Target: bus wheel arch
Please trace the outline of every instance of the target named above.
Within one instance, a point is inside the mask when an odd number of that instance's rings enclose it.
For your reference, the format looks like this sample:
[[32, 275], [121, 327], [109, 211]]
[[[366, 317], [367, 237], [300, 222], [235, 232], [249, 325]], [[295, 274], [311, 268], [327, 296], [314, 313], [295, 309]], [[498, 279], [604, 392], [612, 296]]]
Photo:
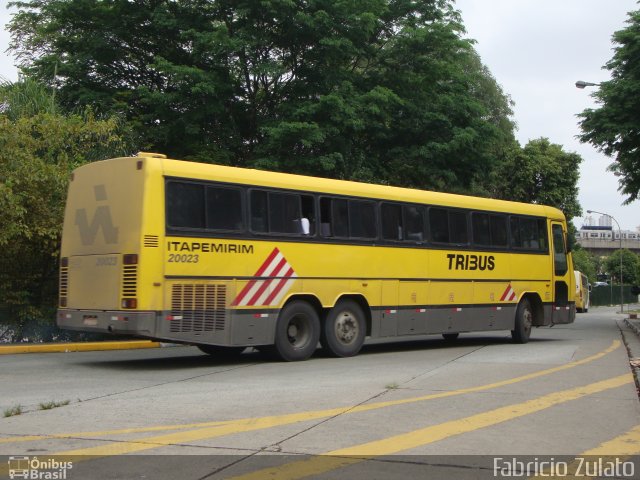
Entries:
[[544, 310], [543, 303], [540, 297], [537, 293], [528, 293], [523, 296], [523, 298], [527, 298], [529, 302], [532, 309], [533, 317], [533, 326], [545, 326]]
[[544, 320], [543, 315], [542, 303], [539, 297], [535, 294], [524, 294], [520, 300], [517, 306], [515, 315], [514, 328], [511, 332], [512, 338], [515, 343], [528, 343], [533, 326], [541, 325]]
[[322, 321], [322, 328], [320, 340], [322, 347], [331, 355], [337, 357], [348, 357], [357, 355], [363, 344], [366, 336], [370, 333], [371, 325], [371, 315], [369, 306], [364, 297], [356, 295], [346, 295], [339, 298], [333, 307], [325, 312]]
[[315, 352], [320, 336], [320, 324], [319, 303], [314, 296], [292, 296], [281, 309], [276, 322], [274, 344], [266, 350], [283, 361], [299, 361], [308, 359]]

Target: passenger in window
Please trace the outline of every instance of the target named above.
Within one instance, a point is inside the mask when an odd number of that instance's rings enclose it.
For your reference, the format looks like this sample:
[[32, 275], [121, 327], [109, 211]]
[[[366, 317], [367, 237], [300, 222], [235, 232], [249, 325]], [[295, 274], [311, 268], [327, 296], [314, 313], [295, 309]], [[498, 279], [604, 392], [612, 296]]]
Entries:
[[310, 222], [308, 218], [302, 217], [300, 220], [300, 225], [301, 233], [304, 235], [309, 235], [310, 233]]

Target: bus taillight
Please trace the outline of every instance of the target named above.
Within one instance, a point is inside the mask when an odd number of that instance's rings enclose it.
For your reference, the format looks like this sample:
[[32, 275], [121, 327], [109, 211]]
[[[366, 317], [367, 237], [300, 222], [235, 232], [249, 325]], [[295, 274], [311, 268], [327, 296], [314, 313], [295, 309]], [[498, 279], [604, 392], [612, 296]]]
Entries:
[[127, 299], [122, 299], [122, 301], [121, 305], [123, 309], [133, 309], [137, 308], [137, 299], [135, 298], [125, 298]]
[[138, 255], [136, 254], [126, 254], [124, 255], [123, 256], [123, 265], [137, 265], [138, 263]]

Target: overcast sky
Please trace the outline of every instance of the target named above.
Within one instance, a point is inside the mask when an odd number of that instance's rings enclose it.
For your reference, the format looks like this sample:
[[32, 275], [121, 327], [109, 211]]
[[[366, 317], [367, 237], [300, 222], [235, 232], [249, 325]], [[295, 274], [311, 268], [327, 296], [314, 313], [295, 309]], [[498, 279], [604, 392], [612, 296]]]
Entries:
[[[589, 145], [581, 144], [575, 137], [579, 132], [576, 115], [586, 108], [595, 106], [588, 89], [580, 90], [575, 87], [575, 81], [582, 80], [596, 83], [609, 79], [609, 72], [601, 68], [613, 56], [611, 35], [626, 26], [627, 12], [640, 9], [635, 0], [457, 0], [456, 4], [462, 15], [468, 37], [477, 40], [476, 49], [499, 83], [515, 103], [514, 112], [518, 126], [517, 137], [522, 145], [535, 138], [546, 137], [552, 142], [562, 145], [566, 151], [578, 152], [584, 160], [580, 170], [579, 199], [585, 215], [587, 210], [597, 210], [614, 216], [624, 229], [634, 229], [640, 225], [640, 202], [622, 207], [623, 197], [619, 194], [617, 178], [605, 169], [612, 161]], [[583, 219], [575, 218], [575, 226], [580, 229]]]
[[[589, 209], [609, 213], [619, 221], [623, 229], [634, 229], [640, 225], [640, 201], [628, 206], [622, 206], [623, 198], [617, 191], [618, 184], [615, 176], [605, 168], [612, 161], [588, 145], [582, 144], [574, 138], [579, 132], [576, 115], [584, 109], [594, 106], [589, 90], [576, 89], [575, 80], [599, 82], [609, 79], [609, 72], [601, 68], [612, 56], [611, 34], [624, 27], [628, 12], [640, 8], [633, 0], [456, 0], [456, 6], [461, 11], [468, 37], [477, 40], [476, 49], [503, 89], [514, 101], [515, 120], [518, 125], [517, 138], [523, 146], [530, 139], [546, 137], [552, 142], [562, 145], [565, 150], [579, 153], [584, 159], [581, 170], [579, 199], [585, 213]], [[0, 54], [0, 76], [10, 80], [18, 78], [12, 58]], [[6, 0], [0, 0], [0, 24], [5, 25], [10, 18]], [[10, 38], [4, 28], [0, 33], [0, 45], [4, 53]], [[579, 229], [582, 224], [582, 219], [578, 218], [574, 222]]]

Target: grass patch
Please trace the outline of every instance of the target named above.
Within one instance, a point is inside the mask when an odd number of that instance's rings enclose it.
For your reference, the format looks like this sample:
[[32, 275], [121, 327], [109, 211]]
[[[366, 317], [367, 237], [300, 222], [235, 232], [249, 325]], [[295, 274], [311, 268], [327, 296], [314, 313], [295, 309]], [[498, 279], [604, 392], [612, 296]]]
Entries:
[[23, 409], [21, 405], [16, 405], [16, 406], [9, 408], [5, 409], [4, 412], [4, 416], [5, 418], [19, 415], [23, 413]]
[[39, 409], [42, 410], [48, 410], [59, 407], [68, 405], [70, 402], [70, 400], [64, 400], [66, 401], [56, 402], [57, 401], [44, 402], [39, 404]]
[[395, 382], [393, 382], [391, 383], [386, 385], [385, 388], [391, 390], [397, 389], [399, 388], [399, 384]]

